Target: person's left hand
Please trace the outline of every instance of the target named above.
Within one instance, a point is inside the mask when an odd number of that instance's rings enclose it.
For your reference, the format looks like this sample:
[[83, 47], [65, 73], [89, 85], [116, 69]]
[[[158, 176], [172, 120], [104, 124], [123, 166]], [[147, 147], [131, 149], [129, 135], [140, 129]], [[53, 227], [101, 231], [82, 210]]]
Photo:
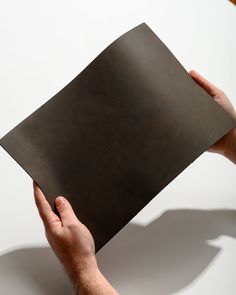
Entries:
[[58, 197], [55, 199], [55, 203], [60, 216], [59, 218], [52, 210], [50, 205], [41, 190], [35, 182], [33, 182], [35, 200], [39, 213], [44, 224], [46, 236], [50, 245], [55, 253], [63, 264], [74, 284], [75, 283], [79, 275], [88, 272], [90, 273], [98, 271], [95, 255], [95, 247], [93, 238], [87, 227], [78, 220], [69, 202], [63, 197]]

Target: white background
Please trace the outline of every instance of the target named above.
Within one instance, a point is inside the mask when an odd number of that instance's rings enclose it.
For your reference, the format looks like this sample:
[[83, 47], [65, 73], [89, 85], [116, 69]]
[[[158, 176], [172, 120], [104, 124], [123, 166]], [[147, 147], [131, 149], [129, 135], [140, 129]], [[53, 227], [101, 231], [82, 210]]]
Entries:
[[[146, 22], [173, 52], [187, 70], [196, 69], [226, 92], [236, 106], [236, 7], [227, 0], [181, 0], [105, 1], [15, 0], [4, 1], [0, 0], [0, 138], [7, 132], [55, 94], [70, 81], [111, 42], [123, 33], [142, 22]], [[105, 246], [97, 256], [101, 269], [119, 291], [123, 295], [159, 294], [163, 295], [176, 294], [190, 295], [209, 294], [236, 294], [235, 267], [236, 269], [236, 166], [218, 155], [205, 153], [191, 165], [169, 185], [109, 243]], [[44, 232], [33, 201], [31, 179], [23, 170], [4, 150], [0, 150], [0, 294], [74, 294], [70, 284], [48, 246], [44, 236]]]

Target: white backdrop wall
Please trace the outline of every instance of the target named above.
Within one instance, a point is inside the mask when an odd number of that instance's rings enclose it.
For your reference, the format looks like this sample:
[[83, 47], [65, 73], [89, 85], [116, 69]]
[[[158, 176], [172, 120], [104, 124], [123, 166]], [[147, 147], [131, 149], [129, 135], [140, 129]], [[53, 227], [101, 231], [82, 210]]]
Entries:
[[[0, 1], [0, 136], [2, 136], [55, 94], [71, 80], [108, 45], [121, 34], [142, 22], [146, 22], [166, 44], [188, 71], [194, 68], [225, 91], [236, 106], [236, 7], [227, 0], [183, 0], [175, 1], [145, 0], [95, 1], [21, 0]], [[123, 295], [156, 294], [167, 295], [171, 294], [192, 295], [206, 294], [229, 295], [236, 293], [235, 269], [236, 261], [236, 167], [227, 160], [217, 155], [205, 153], [192, 164], [169, 185], [147, 206], [109, 243], [97, 255], [101, 269], [119, 291]], [[0, 150], [0, 294], [74, 294], [70, 284], [48, 246], [33, 200], [31, 179], [23, 170], [4, 150]]]

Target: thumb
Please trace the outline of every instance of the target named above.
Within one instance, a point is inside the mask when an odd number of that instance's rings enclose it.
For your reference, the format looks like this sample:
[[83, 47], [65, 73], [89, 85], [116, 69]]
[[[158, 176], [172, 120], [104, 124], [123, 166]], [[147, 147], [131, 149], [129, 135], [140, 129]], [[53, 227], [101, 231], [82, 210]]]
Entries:
[[62, 224], [63, 225], [70, 225], [74, 223], [78, 222], [78, 220], [69, 202], [65, 197], [60, 196], [55, 199], [55, 204], [58, 211], [59, 212]]
[[217, 94], [221, 92], [221, 90], [197, 72], [195, 70], [191, 70], [189, 73], [191, 76], [198, 84], [200, 86], [206, 91], [209, 92], [207, 93], [213, 97], [217, 95]]

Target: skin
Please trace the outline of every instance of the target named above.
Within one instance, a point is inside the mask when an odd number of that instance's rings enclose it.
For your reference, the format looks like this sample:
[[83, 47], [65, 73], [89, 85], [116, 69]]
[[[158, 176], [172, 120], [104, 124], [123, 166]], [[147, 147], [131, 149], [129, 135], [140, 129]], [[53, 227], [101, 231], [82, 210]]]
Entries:
[[[236, 112], [232, 104], [229, 99], [223, 91], [214, 85], [198, 73], [193, 70], [189, 73], [193, 79], [207, 92], [211, 95], [216, 102], [230, 115], [236, 120]], [[230, 160], [235, 164], [236, 164], [236, 128], [234, 128], [229, 132], [212, 146], [208, 151], [220, 154], [224, 156]]]
[[[117, 291], [113, 288], [100, 271], [98, 267], [95, 255], [95, 249], [94, 240], [90, 232], [86, 226], [78, 220], [70, 204], [65, 197], [60, 196], [55, 199], [55, 204], [59, 213], [59, 216], [54, 213], [41, 190], [37, 184], [33, 182], [35, 202], [44, 225], [46, 237], [51, 247], [63, 265], [75, 288], [76, 294], [85, 295], [98, 295], [103, 294], [114, 295], [118, 295]], [[190, 71], [191, 77], [204, 89], [208, 92], [218, 104], [236, 120], [236, 113], [231, 103], [223, 91], [215, 86], [195, 71]], [[223, 155], [236, 164], [236, 128], [234, 128], [208, 150]]]
[[101, 295], [99, 294], [119, 295], [102, 274], [99, 270], [95, 256], [95, 247], [93, 238], [87, 227], [78, 220], [69, 202], [64, 197], [60, 196], [55, 199], [55, 203], [60, 216], [57, 216], [52, 210], [49, 204], [41, 190], [37, 184], [33, 182], [35, 202], [44, 225], [46, 237], [51, 247], [63, 265], [71, 280], [76, 290], [76, 294], [85, 295]]

